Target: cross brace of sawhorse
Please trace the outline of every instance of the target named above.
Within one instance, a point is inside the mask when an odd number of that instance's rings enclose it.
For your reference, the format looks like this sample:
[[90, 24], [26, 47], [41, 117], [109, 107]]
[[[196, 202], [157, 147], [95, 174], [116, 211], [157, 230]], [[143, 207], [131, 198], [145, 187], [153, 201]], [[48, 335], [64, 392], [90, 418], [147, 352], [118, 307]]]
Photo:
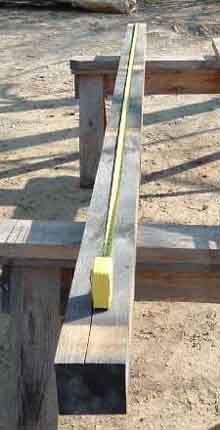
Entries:
[[[106, 119], [105, 98], [113, 94], [119, 61], [119, 56], [98, 56], [94, 57], [75, 57], [70, 62], [71, 72], [74, 78], [75, 97], [79, 98], [80, 118], [80, 183], [82, 187], [93, 187], [99, 161], [102, 149], [103, 140], [106, 127]], [[220, 90], [220, 39], [213, 39], [212, 44], [215, 56], [178, 57], [150, 58], [146, 57], [145, 66], [145, 95], [184, 94], [219, 94]]]

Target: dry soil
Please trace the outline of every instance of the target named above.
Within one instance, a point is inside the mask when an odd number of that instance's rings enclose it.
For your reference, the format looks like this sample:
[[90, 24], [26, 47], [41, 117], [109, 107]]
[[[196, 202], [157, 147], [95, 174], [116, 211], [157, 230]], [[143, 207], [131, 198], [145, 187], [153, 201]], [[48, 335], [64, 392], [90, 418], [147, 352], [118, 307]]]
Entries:
[[[10, 7], [0, 7], [0, 219], [13, 218], [52, 220], [80, 220], [86, 218], [91, 192], [79, 188], [78, 122], [79, 116], [77, 101], [72, 98], [72, 81], [69, 69], [69, 59], [75, 55], [110, 54], [119, 52], [121, 39], [128, 21], [144, 21], [148, 23], [147, 42], [149, 55], [172, 55], [213, 54], [210, 41], [212, 36], [220, 36], [220, 3], [216, 1], [166, 1], [162, 0], [139, 5], [139, 11], [131, 17], [83, 13], [69, 9], [22, 7], [19, 1], [11, 1]], [[133, 336], [131, 350], [131, 375], [129, 409], [128, 415], [119, 417], [80, 417], [74, 418], [60, 417], [59, 430], [107, 429], [150, 430], [209, 430], [220, 429], [220, 305], [185, 303], [149, 303], [135, 303]], [[142, 180], [140, 196], [139, 217], [140, 222], [156, 222], [218, 225], [220, 220], [220, 200], [219, 163], [220, 123], [219, 116], [220, 100], [218, 96], [159, 96], [145, 98], [144, 137], [142, 160]], [[6, 343], [8, 320], [1, 316], [1, 331], [5, 333], [0, 348], [7, 355], [8, 347]], [[1, 353], [0, 368], [9, 364]], [[5, 375], [5, 383], [9, 389], [8, 380]]]

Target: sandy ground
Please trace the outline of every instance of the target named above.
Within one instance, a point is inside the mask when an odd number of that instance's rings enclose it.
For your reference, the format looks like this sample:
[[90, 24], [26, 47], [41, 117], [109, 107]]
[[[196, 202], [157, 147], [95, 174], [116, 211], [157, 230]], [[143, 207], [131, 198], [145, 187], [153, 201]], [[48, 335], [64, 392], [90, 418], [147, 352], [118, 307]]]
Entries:
[[[78, 125], [78, 104], [72, 97], [72, 82], [67, 61], [74, 55], [102, 54], [119, 52], [120, 42], [127, 22], [139, 20], [148, 22], [148, 51], [150, 55], [212, 54], [210, 39], [213, 35], [220, 35], [220, 3], [211, 1], [177, 1], [151, 1], [147, 6], [141, 5], [138, 13], [132, 17], [110, 16], [82, 13], [70, 10], [51, 9], [17, 8], [14, 1], [11, 8], [0, 8], [0, 219], [15, 218], [51, 220], [85, 220], [91, 191], [79, 189]], [[123, 417], [96, 417], [60, 418], [59, 430], [107, 429], [202, 430], [220, 430], [220, 370], [219, 361], [220, 313], [219, 305], [180, 303], [135, 303], [134, 316], [134, 325], [131, 354], [131, 376], [129, 414]], [[220, 99], [216, 96], [164, 96], [145, 98], [144, 133], [141, 194], [139, 212], [140, 221], [192, 224], [219, 225], [220, 205], [219, 161], [220, 157], [219, 147], [220, 135], [219, 117]], [[6, 343], [8, 320], [1, 315], [0, 326], [5, 335], [0, 343], [0, 369], [7, 365], [8, 347]]]

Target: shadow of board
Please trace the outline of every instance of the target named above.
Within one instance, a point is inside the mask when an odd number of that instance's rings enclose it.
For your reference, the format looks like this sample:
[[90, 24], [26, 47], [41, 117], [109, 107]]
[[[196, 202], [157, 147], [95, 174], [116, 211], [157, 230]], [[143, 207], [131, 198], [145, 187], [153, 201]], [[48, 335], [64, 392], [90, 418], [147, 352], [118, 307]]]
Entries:
[[167, 178], [169, 178], [176, 175], [181, 174], [199, 167], [215, 162], [220, 161], [220, 151], [218, 151], [213, 153], [202, 156], [183, 163], [181, 164], [157, 171], [142, 176], [142, 183], [148, 183]]
[[72, 221], [76, 218], [77, 213], [80, 208], [86, 208], [89, 204], [91, 196], [91, 190], [84, 190], [80, 189], [79, 177], [71, 176], [57, 176], [59, 177], [47, 178], [36, 178], [29, 180], [25, 188], [12, 190], [0, 190], [0, 205], [5, 206], [17, 206], [13, 214], [13, 218], [18, 219], [49, 220], [55, 220]]
[[19, 149], [23, 149], [35, 146], [50, 144], [64, 140], [76, 138], [79, 136], [79, 128], [78, 127], [74, 128], [69, 128], [53, 131], [41, 133], [34, 135], [21, 136], [21, 137], [5, 139], [0, 141], [0, 153], [4, 152], [3, 153]]
[[143, 120], [144, 126], [147, 126], [165, 122], [167, 122], [181, 118], [192, 116], [214, 111], [220, 109], [220, 98], [216, 97], [209, 100], [196, 103], [192, 103], [187, 105], [174, 107], [153, 112], [145, 114]]

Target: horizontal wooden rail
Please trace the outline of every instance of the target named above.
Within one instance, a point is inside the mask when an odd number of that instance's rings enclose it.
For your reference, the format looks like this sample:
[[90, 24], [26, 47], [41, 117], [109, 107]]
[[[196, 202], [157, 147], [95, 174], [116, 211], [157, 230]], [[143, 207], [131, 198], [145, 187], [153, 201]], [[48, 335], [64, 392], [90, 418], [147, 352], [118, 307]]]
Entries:
[[[106, 123], [104, 96], [113, 94], [120, 56], [102, 56], [88, 57], [82, 56], [73, 58], [70, 62], [71, 71], [74, 76], [75, 84], [75, 97], [79, 98], [80, 108], [80, 183], [82, 187], [93, 187], [101, 152]], [[215, 56], [177, 57], [167, 57], [151, 58], [147, 57], [145, 60], [145, 95], [188, 94], [220, 94], [220, 70], [219, 53], [220, 39], [213, 39], [212, 44]]]
[[[112, 95], [114, 90], [119, 61], [120, 56], [97, 56], [95, 57], [76, 57], [70, 61], [71, 70], [74, 76], [75, 84], [75, 97], [79, 98], [80, 104], [80, 182], [82, 187], [92, 187], [95, 179], [97, 168], [99, 162], [106, 122], [104, 96]], [[220, 94], [220, 88], [219, 38], [212, 41], [214, 51], [216, 55], [211, 57], [207, 57], [199, 56], [195, 57], [171, 58], [156, 58], [150, 59], [147, 57], [145, 61], [145, 95], [178, 94]]]
[[[175, 300], [219, 301], [220, 295], [220, 287], [217, 286], [217, 296], [212, 294], [212, 285], [207, 283], [209, 278], [219, 276], [220, 270], [220, 230], [218, 226], [165, 225], [140, 224], [138, 228], [135, 300], [142, 300], [162, 299]], [[84, 223], [57, 222], [39, 222], [28, 220], [8, 220], [0, 222], [0, 264], [8, 266], [44, 266], [74, 269], [85, 225]], [[194, 292], [193, 285], [195, 279], [203, 279], [202, 284], [207, 284], [205, 290], [197, 284]], [[183, 289], [179, 287], [187, 280]]]
[[[10, 362], [14, 369], [16, 377], [14, 381], [18, 391], [15, 409], [8, 405], [6, 397], [2, 394], [0, 407], [8, 411], [4, 428], [17, 428], [17, 420], [19, 416], [24, 417], [24, 430], [29, 430], [32, 424], [34, 429], [46, 424], [48, 430], [56, 429], [56, 388], [52, 367], [60, 324], [60, 316], [64, 313], [65, 305], [84, 229], [84, 223], [36, 222], [25, 220], [8, 220], [0, 222], [0, 262], [3, 266], [2, 289], [0, 287], [0, 304], [1, 312], [9, 312], [12, 321], [11, 330], [11, 337], [17, 341], [13, 343], [13, 355]], [[160, 225], [147, 224], [138, 226], [135, 300], [170, 300], [220, 303], [220, 231], [219, 226]], [[21, 347], [26, 366], [21, 375]], [[76, 400], [79, 393], [77, 387], [71, 386]], [[46, 390], [47, 394], [42, 402], [41, 393]], [[104, 366], [107, 379], [109, 370]], [[79, 375], [82, 370], [79, 364]], [[44, 351], [42, 356], [39, 351]]]
[[[151, 59], [147, 58], [145, 62], [145, 95], [150, 94], [220, 94], [220, 63], [216, 61], [216, 57], [209, 57], [197, 56], [199, 57], [167, 58], [155, 58]], [[76, 96], [78, 99], [79, 93], [79, 84], [80, 78], [84, 76], [88, 79], [88, 77], [103, 76], [104, 92], [107, 95], [113, 95], [115, 81], [118, 68], [119, 60], [119, 56], [97, 56], [95, 57], [76, 57], [70, 61], [71, 70], [75, 77], [75, 86]]]

